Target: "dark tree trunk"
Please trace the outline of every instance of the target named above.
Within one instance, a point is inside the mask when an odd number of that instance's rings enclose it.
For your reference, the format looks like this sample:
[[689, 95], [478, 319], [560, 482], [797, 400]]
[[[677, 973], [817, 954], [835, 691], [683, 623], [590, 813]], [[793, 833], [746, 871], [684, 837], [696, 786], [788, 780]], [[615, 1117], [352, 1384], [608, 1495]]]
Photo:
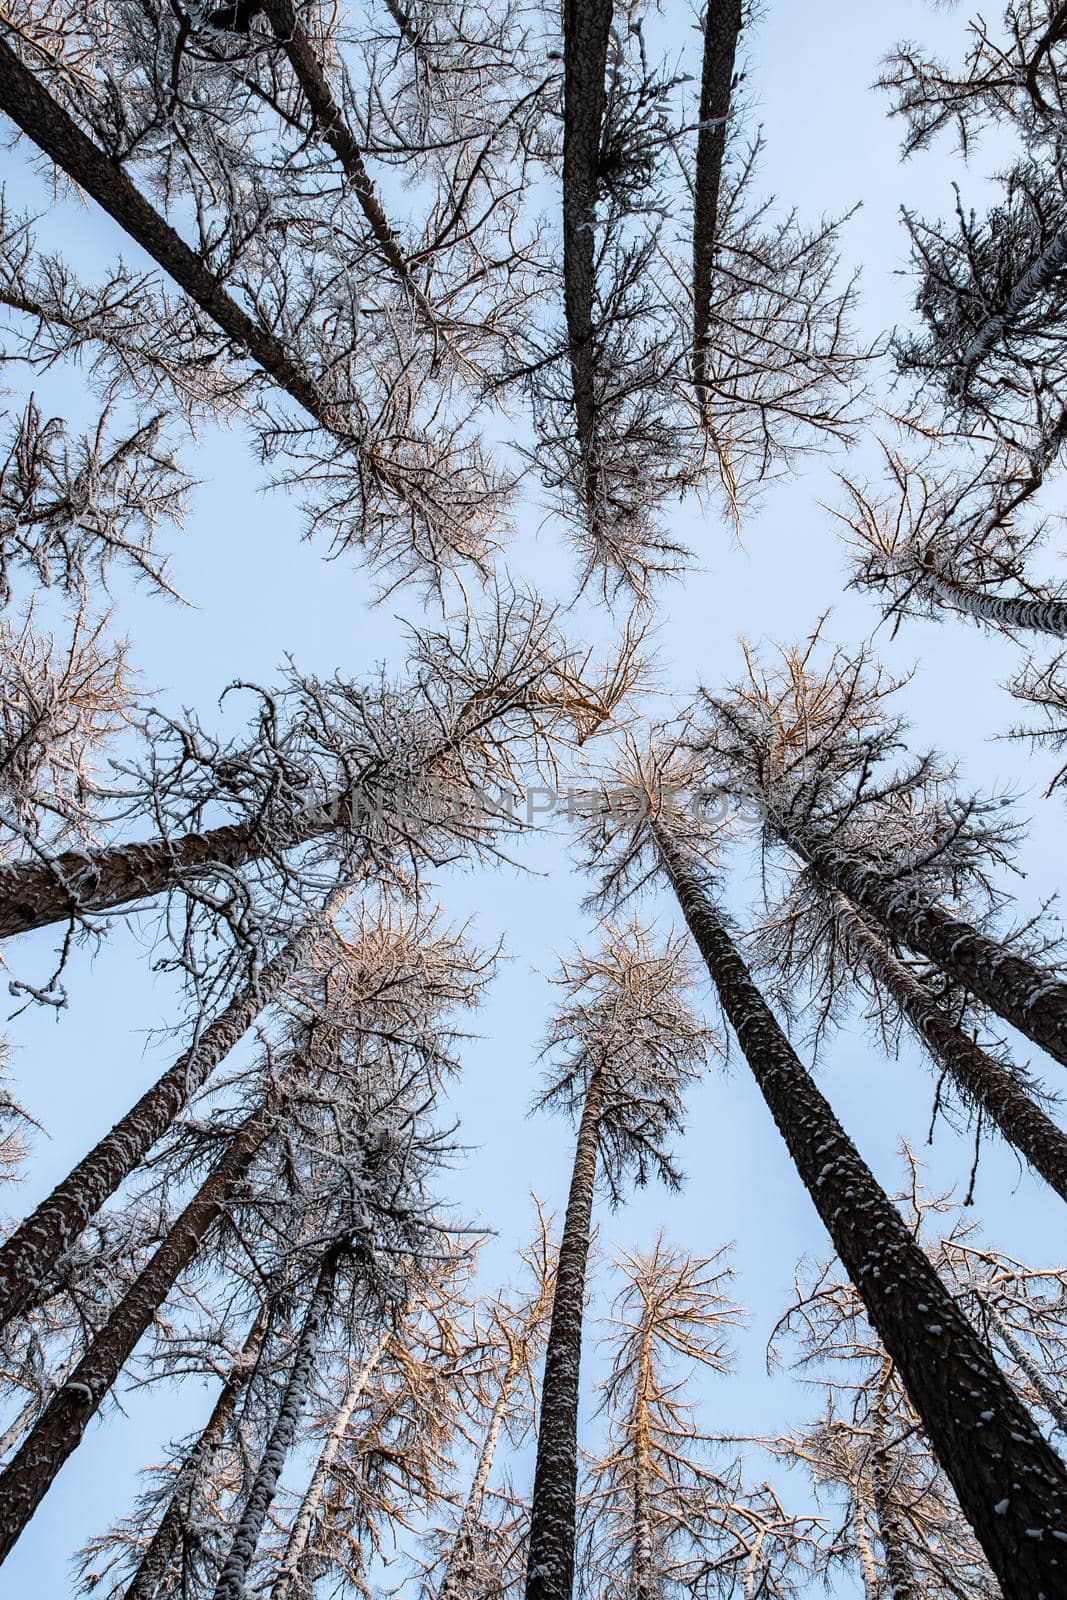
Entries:
[[595, 277], [595, 222], [608, 49], [612, 15], [612, 0], [563, 0], [564, 67], [563, 214], [564, 305], [569, 346], [576, 432], [584, 464], [588, 510], [594, 515], [599, 499], [596, 468], [597, 407], [594, 326]]
[[1010, 1071], [953, 1024], [925, 987], [892, 952], [881, 933], [872, 928], [845, 896], [838, 895], [841, 925], [855, 953], [875, 978], [882, 982], [929, 1051], [956, 1084], [967, 1102], [977, 1107], [1027, 1162], [1063, 1199], [1067, 1200], [1067, 1135], [1038, 1106]]
[[1067, 1472], [995, 1364], [993, 1357], [949, 1294], [796, 1055], [756, 986], [701, 878], [699, 868], [679, 850], [661, 824], [652, 824], [663, 865], [743, 1052], [813, 1202], [885, 1348], [898, 1369], [933, 1448], [1008, 1600], [1048, 1600], [1067, 1591]]
[[577, 1476], [577, 1426], [585, 1289], [604, 1091], [603, 1077], [597, 1072], [590, 1082], [579, 1127], [563, 1234], [560, 1248], [544, 1370], [528, 1550], [525, 1600], [570, 1600], [573, 1590]]
[[264, 1107], [251, 1114], [231, 1141], [229, 1147], [171, 1227], [167, 1235], [133, 1285], [127, 1291], [0, 1478], [0, 1561], [6, 1558], [125, 1365], [181, 1272], [194, 1258], [208, 1231], [219, 1217], [235, 1183], [245, 1174], [272, 1125], [272, 1113]]
[[254, 822], [235, 823], [183, 834], [171, 840], [162, 837], [94, 850], [68, 850], [45, 861], [16, 862], [0, 867], [0, 937], [7, 937], [79, 915], [100, 912], [163, 895], [188, 873], [209, 872], [217, 866], [234, 869], [332, 832], [342, 821], [335, 807], [313, 807], [291, 820], [284, 834], [277, 828], [269, 832]]
[[335, 99], [312, 44], [298, 18], [292, 0], [263, 0], [263, 8], [276, 36], [282, 45], [310, 108], [315, 124], [338, 158], [367, 221], [381, 256], [410, 295], [421, 313], [434, 325], [436, 320], [432, 308], [415, 281], [366, 168], [361, 150], [344, 119], [341, 108]]
[[178, 1473], [163, 1516], [123, 1596], [123, 1600], [157, 1600], [182, 1542], [186, 1499], [194, 1494], [234, 1417], [239, 1399], [256, 1365], [270, 1322], [270, 1308], [264, 1305], [255, 1319], [241, 1352], [229, 1372], [205, 1426]]
[[331, 1249], [323, 1260], [305, 1316], [280, 1404], [215, 1591], [214, 1600], [243, 1600], [247, 1577], [287, 1458], [292, 1447], [309, 1392], [322, 1337], [332, 1309], [339, 1257], [337, 1250]]
[[[35, 1304], [50, 1270], [101, 1206], [134, 1170], [182, 1109], [311, 952], [322, 928], [317, 918], [307, 924], [264, 968], [257, 981], [233, 999], [183, 1054], [0, 1247], [0, 1328]], [[327, 903], [323, 915], [330, 916], [342, 905], [346, 892], [337, 890]]]
[[236, 303], [213, 272], [154, 209], [118, 165], [99, 149], [36, 79], [6, 42], [0, 39], [0, 109], [120, 225], [146, 251], [235, 344], [300, 405], [319, 425], [342, 439], [350, 434], [342, 415], [325, 399], [314, 379], [300, 368], [273, 333], [252, 320]]
[[742, 25], [742, 0], [708, 0], [704, 29], [704, 46], [694, 188], [693, 250], [693, 374], [702, 416], [706, 413], [707, 346], [710, 324], [716, 248], [718, 241], [721, 184], [738, 40]]
[[812, 842], [806, 835], [775, 818], [773, 824], [785, 843], [800, 856], [826, 885], [838, 889], [881, 924], [899, 944], [925, 956], [1062, 1064], [1067, 1065], [1067, 984], [1033, 961], [1010, 950], [962, 918], [921, 897], [904, 882], [893, 881], [837, 853], [827, 841]]

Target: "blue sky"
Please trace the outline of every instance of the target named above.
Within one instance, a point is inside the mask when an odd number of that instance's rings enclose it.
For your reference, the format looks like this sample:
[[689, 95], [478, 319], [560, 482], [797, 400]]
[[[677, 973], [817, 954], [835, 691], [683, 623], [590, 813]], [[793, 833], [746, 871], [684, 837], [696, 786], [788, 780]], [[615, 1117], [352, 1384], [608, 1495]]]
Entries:
[[[242, 429], [204, 435], [192, 467], [200, 481], [187, 531], [173, 540], [173, 571], [188, 608], [118, 584], [115, 625], [132, 639], [134, 663], [161, 704], [195, 707], [210, 722], [216, 697], [234, 677], [268, 682], [287, 651], [309, 672], [364, 674], [380, 659], [397, 659], [405, 594], [374, 610], [368, 575], [300, 540], [300, 513], [280, 494], [268, 494]], [[775, 6], [750, 34], [748, 96], [767, 136], [762, 185], [809, 220], [863, 204], [843, 233], [844, 262], [862, 267], [858, 324], [870, 336], [909, 314], [901, 204], [932, 214], [948, 210], [961, 162], [947, 142], [902, 166], [883, 98], [870, 89], [881, 56], [903, 36], [959, 56], [967, 12], [911, 2], [883, 8], [816, 0]], [[471, 1160], [453, 1174], [452, 1193], [461, 1209], [498, 1230], [485, 1256], [489, 1276], [510, 1271], [509, 1251], [530, 1222], [529, 1190], [563, 1209], [572, 1135], [562, 1121], [525, 1115], [537, 1081], [536, 1055], [550, 997], [543, 973], [588, 927], [563, 825], [553, 823], [520, 851], [527, 874], [504, 870], [448, 876], [440, 899], [457, 920], [471, 915], [481, 943], [503, 937], [508, 956], [482, 1014], [453, 1103]], [[649, 1243], [658, 1231], [696, 1251], [736, 1241], [737, 1294], [750, 1310], [735, 1378], [708, 1386], [704, 1425], [742, 1433], [783, 1426], [815, 1405], [786, 1375], [765, 1376], [762, 1350], [801, 1253], [827, 1254], [827, 1241], [741, 1061], [713, 1069], [694, 1095], [680, 1157], [690, 1180], [680, 1196], [651, 1188], [600, 1221], [604, 1246]], [[849, 645], [869, 636], [878, 619], [869, 601], [844, 591], [844, 556], [823, 502], [834, 499], [836, 460], [812, 464], [772, 489], [739, 538], [717, 517], [683, 505], [673, 523], [699, 565], [661, 597], [657, 636], [663, 682], [680, 696], [737, 673], [739, 632], [756, 641], [801, 637], [830, 608], [829, 636]], [[9, 1028], [22, 1098], [50, 1135], [38, 1140], [20, 1203], [31, 1206], [173, 1056], [173, 1044], [144, 1042], [176, 1015], [170, 980], [149, 970], [149, 923], [117, 927], [99, 954], [72, 962], [65, 1013], [26, 1012]], [[1021, 911], [1032, 911], [1061, 881], [1062, 803], [1041, 798], [1053, 763], [994, 737], [1015, 721], [1015, 706], [1000, 686], [1017, 664], [1018, 651], [961, 623], [880, 631], [877, 643], [891, 669], [919, 668], [903, 698], [920, 744], [935, 744], [958, 757], [966, 784], [1018, 791], [1021, 810], [1034, 818], [1017, 888]], [[210, 1402], [205, 1392], [124, 1395], [127, 1416], [93, 1427], [0, 1576], [0, 1597], [69, 1593], [68, 1554], [130, 1503], [138, 1465], [157, 1458], [168, 1435], [192, 1427]], [[933, 1078], [913, 1052], [889, 1063], [857, 1026], [824, 1051], [819, 1082], [887, 1188], [902, 1177], [896, 1147], [904, 1136], [929, 1164], [931, 1184], [965, 1186], [973, 1151], [943, 1125], [925, 1149]], [[1055, 1201], [994, 1144], [984, 1151], [975, 1206], [993, 1242], [1038, 1264], [1061, 1256]], [[569, 554], [531, 502], [506, 560], [513, 577], [567, 600], [574, 576]], [[114, 255], [117, 233], [95, 208], [66, 201], [46, 226], [78, 266]], [[78, 374], [55, 374], [36, 386], [47, 408], [77, 417], [85, 401]], [[14, 969], [34, 977], [44, 970], [53, 937], [47, 929], [4, 953]], [[22, 149], [7, 160], [11, 194], [36, 206], [43, 192]], [[575, 609], [575, 626], [593, 641], [610, 637], [611, 619], [592, 605]], [[757, 893], [753, 863], [738, 860], [731, 891], [739, 916]], [[981, 198], [979, 173], [964, 176], [965, 195]], [[655, 899], [644, 910], [667, 921], [672, 907]], [[695, 59], [693, 33], [677, 40]], [[869, 441], [849, 466], [870, 457]]]

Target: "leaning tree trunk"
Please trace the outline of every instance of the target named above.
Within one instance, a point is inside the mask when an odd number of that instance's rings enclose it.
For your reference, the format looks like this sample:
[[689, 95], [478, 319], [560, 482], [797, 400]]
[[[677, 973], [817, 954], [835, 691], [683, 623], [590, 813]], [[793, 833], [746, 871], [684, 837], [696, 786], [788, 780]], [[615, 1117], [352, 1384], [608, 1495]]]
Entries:
[[123, 1596], [123, 1600], [158, 1600], [182, 1539], [188, 1501], [204, 1478], [214, 1455], [224, 1438], [236, 1411], [238, 1402], [257, 1363], [271, 1320], [271, 1307], [265, 1303], [257, 1314], [240, 1353], [235, 1360], [219, 1393], [207, 1422], [179, 1470], [161, 1520]]
[[940, 600], [953, 608], [990, 625], [1015, 630], [1038, 632], [1060, 638], [1067, 638], [1067, 601], [1051, 597], [1045, 599], [995, 595], [936, 573], [929, 573], [924, 578], [925, 587]]
[[308, 957], [322, 931], [323, 923], [342, 907], [348, 890], [338, 889], [329, 898], [320, 915], [306, 923], [248, 987], [235, 997], [175, 1062], [0, 1247], [0, 1328], [37, 1303], [48, 1273], [101, 1206], [116, 1192], [200, 1087]]
[[606, 1085], [599, 1070], [591, 1079], [580, 1120], [563, 1234], [560, 1247], [545, 1362], [530, 1525], [525, 1600], [571, 1600], [573, 1588], [577, 1477], [577, 1423], [585, 1290], [593, 1202], [597, 1171], [599, 1133]]
[[392, 1334], [387, 1333], [374, 1348], [349, 1386], [337, 1411], [290, 1529], [285, 1551], [270, 1591], [271, 1600], [289, 1600], [300, 1591], [299, 1583], [301, 1564], [308, 1548], [315, 1518], [323, 1501], [337, 1457], [356, 1407], [389, 1344]]
[[323, 1260], [305, 1316], [279, 1408], [215, 1590], [214, 1600], [241, 1600], [245, 1593], [245, 1580], [252, 1563], [285, 1462], [292, 1447], [311, 1386], [322, 1336], [332, 1310], [340, 1251], [333, 1247]]
[[885, 928], [897, 942], [925, 956], [1062, 1064], [1067, 1065], [1067, 983], [1029, 958], [1016, 953], [902, 882], [889, 878], [837, 851], [830, 840], [813, 838], [775, 814], [769, 820], [783, 842], [807, 863], [825, 886], [838, 889]]
[[1035, 298], [1062, 276], [1067, 260], [1067, 226], [1056, 233], [1006, 295], [999, 310], [990, 315], [973, 333], [957, 359], [951, 385], [955, 392], [965, 395], [975, 366], [991, 353], [1015, 320], [1024, 313]]
[[926, 1432], [1008, 1600], [1049, 1600], [1067, 1590], [1067, 1470], [1040, 1432], [853, 1145], [792, 1048], [753, 981], [694, 862], [683, 854], [661, 823], [651, 823], [661, 860], [742, 1050], [814, 1204], [890, 1358], [894, 1361]]
[[412, 276], [411, 268], [397, 242], [397, 235], [389, 222], [364, 161], [361, 149], [344, 118], [342, 110], [334, 96], [311, 41], [299, 20], [291, 0], [264, 0], [264, 11], [300, 85], [318, 130], [336, 155], [367, 221], [380, 255], [431, 326], [437, 326], [433, 309]]
[[969, 1103], [977, 1107], [1005, 1139], [1062, 1198], [1067, 1200], [1067, 1136], [1030, 1096], [1012, 1073], [953, 1024], [925, 987], [894, 954], [882, 935], [873, 928], [845, 896], [837, 893], [834, 900], [835, 915], [852, 949], [874, 978], [882, 983], [923, 1042]]
[[212, 1225], [218, 1220], [236, 1183], [244, 1176], [272, 1126], [273, 1112], [264, 1106], [252, 1113], [231, 1140], [229, 1147], [168, 1231], [165, 1239], [97, 1334], [63, 1386], [49, 1403], [33, 1430], [0, 1477], [0, 1562], [7, 1556], [44, 1497], [54, 1478], [80, 1441], [81, 1437], [181, 1272], [191, 1263]]
[[512, 1394], [522, 1371], [524, 1355], [521, 1337], [517, 1336], [511, 1342], [508, 1359], [481, 1447], [475, 1472], [438, 1592], [438, 1600], [469, 1600], [473, 1576], [474, 1538], [480, 1520], [487, 1485]]
[[[295, 400], [321, 427], [358, 448], [341, 413], [324, 397], [315, 379], [299, 366], [275, 335], [245, 313], [210, 269], [142, 195], [123, 170], [83, 132], [62, 105], [53, 99], [6, 42], [0, 39], [0, 108], [44, 153], [72, 178], [146, 251], [236, 346]], [[367, 454], [365, 463], [373, 474], [376, 466]]]
[[595, 225], [601, 136], [606, 94], [605, 83], [613, 0], [563, 0], [564, 67], [564, 118], [562, 190], [563, 218], [563, 283], [576, 433], [583, 464], [587, 510], [594, 516], [598, 505], [596, 362], [594, 316], [595, 288]]
[[742, 28], [742, 0], [709, 0], [704, 21], [704, 44], [694, 186], [692, 283], [693, 305], [693, 374], [701, 417], [706, 420], [709, 400], [706, 390], [708, 375], [708, 347], [716, 252], [718, 242], [721, 186], [738, 39]]
[[342, 825], [336, 806], [315, 806], [291, 820], [284, 833], [279, 828], [265, 829], [254, 821], [226, 824], [169, 838], [161, 837], [93, 850], [68, 850], [49, 859], [10, 863], [0, 868], [0, 937], [7, 937], [83, 914], [99, 912], [160, 896], [180, 882], [185, 874], [210, 871], [216, 867], [236, 869], [280, 851], [329, 834]]

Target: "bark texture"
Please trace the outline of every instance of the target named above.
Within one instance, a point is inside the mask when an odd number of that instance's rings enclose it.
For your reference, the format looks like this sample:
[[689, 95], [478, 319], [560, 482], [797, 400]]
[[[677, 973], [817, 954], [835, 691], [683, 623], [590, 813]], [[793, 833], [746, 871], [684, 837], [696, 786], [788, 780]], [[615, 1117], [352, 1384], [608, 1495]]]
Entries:
[[839, 919], [853, 950], [874, 977], [882, 982], [935, 1059], [952, 1078], [968, 1102], [980, 1108], [986, 1118], [1063, 1200], [1067, 1200], [1067, 1136], [1027, 1093], [1010, 1071], [953, 1024], [923, 985], [893, 953], [882, 935], [872, 928], [845, 896], [837, 895]]
[[[235, 997], [175, 1062], [0, 1247], [0, 1329], [36, 1303], [48, 1273], [104, 1202], [116, 1192], [185, 1106], [309, 954], [322, 928], [317, 918], [308, 924], [265, 966], [257, 981]], [[327, 903], [326, 916], [339, 909], [346, 895], [338, 890]]]
[[235, 1413], [239, 1399], [256, 1364], [270, 1323], [270, 1308], [264, 1305], [255, 1319], [241, 1351], [226, 1378], [205, 1426], [178, 1473], [163, 1516], [124, 1595], [123, 1600], [157, 1600], [181, 1543], [183, 1532], [183, 1502], [193, 1492], [223, 1440]]
[[331, 1313], [338, 1267], [338, 1251], [331, 1250], [322, 1263], [302, 1324], [296, 1350], [276, 1416], [249, 1492], [215, 1591], [214, 1600], [243, 1600], [245, 1584], [284, 1465], [291, 1449], [309, 1393], [324, 1329]]
[[388, 1333], [378, 1343], [348, 1388], [338, 1409], [291, 1527], [284, 1554], [270, 1592], [272, 1600], [293, 1600], [293, 1596], [303, 1592], [299, 1582], [301, 1565], [308, 1550], [315, 1519], [322, 1504], [339, 1453], [356, 1407], [389, 1344]]
[[525, 1600], [570, 1600], [573, 1593], [577, 1478], [577, 1426], [585, 1289], [598, 1155], [598, 1142], [605, 1087], [602, 1072], [592, 1076], [580, 1121], [558, 1265], [546, 1353], [530, 1527]]
[[218, 866], [235, 869], [262, 858], [271, 849], [285, 849], [328, 833], [339, 824], [326, 808], [313, 807], [296, 819], [283, 837], [277, 828], [270, 833], [250, 822], [229, 824], [179, 835], [172, 840], [161, 837], [89, 851], [67, 850], [45, 861], [16, 862], [0, 867], [0, 937], [7, 937], [79, 915], [101, 912], [162, 895], [185, 874]]
[[180, 1273], [190, 1264], [211, 1226], [218, 1218], [235, 1183], [245, 1174], [271, 1125], [272, 1114], [263, 1107], [248, 1118], [128, 1292], [123, 1297], [0, 1478], [0, 1561], [6, 1558], [125, 1365]]
[[693, 374], [702, 416], [706, 412], [707, 350], [716, 253], [719, 231], [720, 194], [738, 41], [742, 25], [742, 0], [708, 0], [704, 29], [704, 43], [694, 189], [692, 286], [693, 302]]
[[652, 824], [662, 862], [742, 1050], [814, 1204], [886, 1350], [897, 1367], [926, 1432], [1008, 1600], [1051, 1600], [1067, 1591], [1067, 1472], [997, 1367], [990, 1352], [958, 1308], [801, 1063], [750, 976], [694, 864], [679, 851], [662, 825]]
[[1067, 601], [1053, 598], [1006, 597], [988, 593], [933, 572], [926, 580], [929, 588], [940, 599], [952, 607], [989, 624], [1015, 630], [1039, 632], [1061, 638], [1067, 637]]
[[1015, 953], [962, 918], [922, 897], [905, 882], [896, 882], [838, 852], [827, 841], [814, 841], [775, 817], [774, 824], [784, 842], [806, 861], [825, 884], [837, 889], [875, 919], [901, 944], [928, 958], [1063, 1065], [1067, 1065], [1067, 984], [1026, 956]]

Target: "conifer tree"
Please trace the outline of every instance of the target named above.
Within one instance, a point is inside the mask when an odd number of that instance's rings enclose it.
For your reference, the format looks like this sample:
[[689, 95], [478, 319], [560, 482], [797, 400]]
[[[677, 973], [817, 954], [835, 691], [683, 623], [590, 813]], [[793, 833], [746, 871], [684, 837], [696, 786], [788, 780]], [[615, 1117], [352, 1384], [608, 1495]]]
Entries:
[[564, 989], [564, 1002], [554, 1014], [545, 1047], [550, 1059], [547, 1082], [536, 1103], [539, 1109], [563, 1109], [579, 1121], [570, 1188], [560, 1247], [545, 1360], [530, 1529], [526, 1584], [527, 1600], [570, 1600], [575, 1560], [579, 1378], [592, 1213], [596, 1189], [602, 1184], [613, 1204], [622, 1202], [629, 1182], [644, 1183], [653, 1172], [674, 1187], [681, 1181], [666, 1143], [681, 1123], [683, 1091], [702, 1063], [710, 1034], [685, 997], [693, 973], [682, 947], [674, 938], [660, 945], [636, 924], [630, 927], [605, 927], [599, 951], [564, 960], [555, 982]]

